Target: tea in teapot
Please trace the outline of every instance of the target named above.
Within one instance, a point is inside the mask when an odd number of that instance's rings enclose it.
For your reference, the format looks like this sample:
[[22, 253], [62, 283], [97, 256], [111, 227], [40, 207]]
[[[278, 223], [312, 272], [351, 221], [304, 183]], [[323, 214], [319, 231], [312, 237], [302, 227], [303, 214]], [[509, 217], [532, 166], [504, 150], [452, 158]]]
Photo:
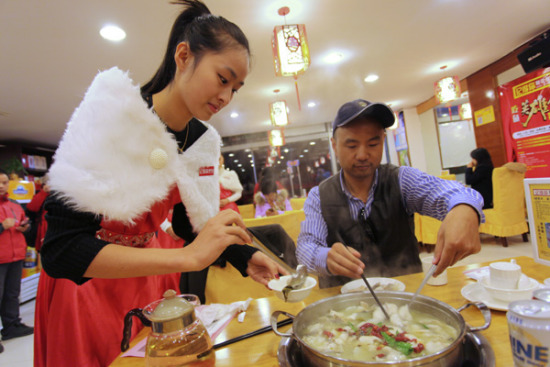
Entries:
[[130, 336], [132, 321], [132, 316], [137, 316], [147, 326], [151, 326], [151, 331], [147, 338], [146, 351], [146, 366], [151, 367], [202, 366], [200, 367], [213, 366], [215, 361], [215, 353], [213, 349], [213, 344], [205, 327], [195, 314], [194, 305], [187, 300], [185, 295], [177, 295], [174, 290], [169, 290], [164, 293], [163, 298], [148, 305], [143, 309], [135, 309], [126, 314], [125, 323], [124, 338], [122, 344], [122, 350], [127, 349]]

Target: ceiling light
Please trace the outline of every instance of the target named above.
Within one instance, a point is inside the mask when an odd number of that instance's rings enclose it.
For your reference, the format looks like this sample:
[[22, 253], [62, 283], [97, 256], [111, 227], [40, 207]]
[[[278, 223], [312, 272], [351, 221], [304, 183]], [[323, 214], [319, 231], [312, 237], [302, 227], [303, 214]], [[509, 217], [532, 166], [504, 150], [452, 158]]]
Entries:
[[301, 158], [302, 158], [305, 156], [303, 155], [298, 156]]
[[304, 149], [303, 152], [306, 153], [308, 152], [308, 149]]
[[230, 115], [231, 118], [236, 118], [240, 115], [236, 112], [232, 112]]
[[285, 153], [288, 153], [289, 151], [288, 147], [287, 149], [286, 147], [284, 150]]
[[311, 145], [315, 145], [317, 143], [313, 141], [312, 140], [309, 144]]
[[234, 155], [234, 153], [231, 153], [230, 152], [229, 157], [233, 157]]
[[374, 74], [371, 74], [366, 77], [365, 77], [364, 81], [367, 82], [373, 82], [379, 79], [379, 76]]
[[239, 161], [240, 160], [236, 159], [235, 158], [234, 163], [238, 163]]
[[126, 38], [126, 34], [124, 30], [117, 26], [113, 25], [108, 25], [103, 27], [100, 31], [100, 35], [105, 39], [111, 41], [116, 41], [114, 42], [120, 41]]
[[316, 106], [316, 103], [314, 102], [309, 102], [308, 105], [309, 108], [312, 108]]
[[343, 58], [343, 54], [339, 52], [333, 52], [329, 54], [324, 58], [324, 61], [329, 64], [335, 64], [340, 62]]

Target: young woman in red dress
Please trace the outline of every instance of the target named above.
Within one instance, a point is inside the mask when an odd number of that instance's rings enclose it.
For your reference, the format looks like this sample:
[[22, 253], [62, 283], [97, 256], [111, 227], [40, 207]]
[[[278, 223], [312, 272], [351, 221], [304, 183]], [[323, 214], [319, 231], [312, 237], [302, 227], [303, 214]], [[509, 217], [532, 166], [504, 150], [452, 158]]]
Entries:
[[[221, 139], [212, 127], [203, 122], [227, 105], [244, 82], [249, 70], [249, 49], [247, 39], [237, 26], [221, 17], [211, 15], [207, 7], [199, 0], [178, 0], [185, 8], [175, 21], [162, 64], [150, 82], [139, 88], [126, 73], [116, 68], [100, 72], [93, 81], [80, 105], [73, 114], [58, 148], [55, 160], [49, 172], [51, 192], [46, 202], [48, 229], [41, 252], [44, 270], [41, 274], [35, 312], [35, 366], [108, 366], [119, 353], [124, 315], [132, 308], [144, 306], [162, 297], [170, 274], [204, 269], [221, 255], [246, 275], [263, 284], [284, 271], [263, 254], [246, 245], [250, 239], [240, 215], [228, 210], [219, 212], [218, 158]], [[190, 244], [182, 248], [161, 248], [154, 235], [172, 208], [173, 212], [172, 226], [175, 233]]]

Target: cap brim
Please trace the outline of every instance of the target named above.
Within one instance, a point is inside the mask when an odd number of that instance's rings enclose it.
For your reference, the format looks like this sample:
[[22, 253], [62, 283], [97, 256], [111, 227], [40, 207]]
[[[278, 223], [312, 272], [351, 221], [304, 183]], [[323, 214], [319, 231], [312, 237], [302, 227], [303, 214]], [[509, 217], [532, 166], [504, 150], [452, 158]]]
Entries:
[[339, 127], [343, 126], [359, 117], [370, 117], [381, 123], [384, 128], [388, 128], [393, 125], [395, 121], [395, 117], [393, 111], [389, 107], [384, 104], [380, 103], [372, 103], [350, 117], [342, 123], [337, 126]]

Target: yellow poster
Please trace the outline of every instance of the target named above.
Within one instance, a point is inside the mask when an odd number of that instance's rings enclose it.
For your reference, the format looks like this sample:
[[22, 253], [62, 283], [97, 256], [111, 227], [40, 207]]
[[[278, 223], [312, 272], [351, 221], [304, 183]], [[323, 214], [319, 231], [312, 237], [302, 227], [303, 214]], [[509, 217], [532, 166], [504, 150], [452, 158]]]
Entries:
[[524, 179], [529, 222], [530, 224], [531, 239], [533, 246], [535, 261], [550, 265], [550, 178]]
[[10, 199], [18, 201], [20, 203], [29, 203], [33, 197], [35, 193], [35, 189], [34, 182], [30, 181], [16, 181], [10, 180], [8, 188], [8, 196]]
[[489, 106], [481, 109], [474, 112], [476, 126], [479, 126], [490, 123], [495, 121], [495, 119], [494, 110], [492, 105]]

